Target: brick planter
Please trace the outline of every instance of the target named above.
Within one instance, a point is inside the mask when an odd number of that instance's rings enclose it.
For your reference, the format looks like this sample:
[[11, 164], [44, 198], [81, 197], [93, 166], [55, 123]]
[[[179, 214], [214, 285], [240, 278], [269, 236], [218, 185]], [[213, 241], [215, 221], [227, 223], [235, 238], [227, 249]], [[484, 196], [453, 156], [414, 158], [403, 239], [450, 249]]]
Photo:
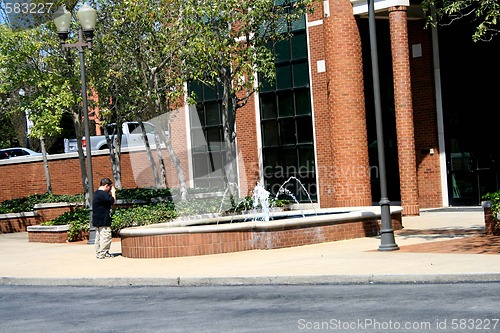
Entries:
[[[122, 256], [132, 258], [155, 258], [192, 256], [233, 252], [241, 251], [274, 249], [365, 237], [378, 236], [380, 229], [380, 213], [378, 208], [369, 207], [365, 210], [357, 209], [352, 212], [328, 216], [324, 215], [304, 217], [297, 223], [285, 220], [262, 222], [244, 222], [221, 224], [209, 224], [205, 222], [229, 219], [232, 217], [210, 218], [201, 223], [194, 221], [187, 221], [122, 229], [120, 234], [121, 238]], [[402, 229], [401, 214], [402, 208], [398, 207], [391, 212], [392, 223], [395, 230]]]
[[495, 219], [492, 212], [491, 207], [491, 201], [485, 201], [481, 203], [484, 211], [485, 227], [485, 234], [488, 235], [492, 235], [499, 236], [500, 234], [500, 228], [497, 227], [498, 222]]
[[16, 213], [0, 214], [0, 233], [11, 233], [22, 232], [26, 231], [27, 226], [36, 225], [40, 223], [41, 219], [40, 215], [36, 212], [25, 212], [23, 213]]
[[27, 226], [28, 236], [29, 242], [54, 243], [64, 243], [68, 241], [68, 235], [69, 225], [45, 226], [36, 225], [38, 226]]
[[82, 206], [82, 204], [68, 203], [46, 203], [42, 204], [38, 204], [34, 206], [34, 211], [32, 212], [0, 214], [0, 233], [11, 233], [27, 231], [27, 227], [41, 224], [42, 223], [53, 219], [61, 215], [66, 212], [74, 211], [77, 207]]

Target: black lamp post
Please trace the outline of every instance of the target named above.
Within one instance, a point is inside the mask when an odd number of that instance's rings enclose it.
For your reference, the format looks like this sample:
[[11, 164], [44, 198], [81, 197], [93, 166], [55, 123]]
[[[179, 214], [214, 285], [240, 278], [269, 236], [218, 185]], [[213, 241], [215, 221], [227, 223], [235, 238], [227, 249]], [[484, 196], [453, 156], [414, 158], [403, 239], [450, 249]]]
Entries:
[[81, 89], [83, 105], [85, 137], [87, 138], [86, 150], [87, 172], [89, 208], [90, 212], [90, 223], [89, 244], [94, 244], [95, 240], [95, 229], [92, 224], [92, 215], [93, 185], [93, 179], [92, 162], [90, 142], [88, 106], [87, 100], [86, 83], [84, 55], [84, 47], [91, 48], [91, 44], [96, 23], [96, 10], [85, 3], [79, 10], [77, 14], [80, 24], [78, 42], [73, 44], [66, 43], [69, 33], [69, 29], [71, 22], [71, 13], [67, 11], [64, 6], [59, 7], [54, 16], [54, 21], [63, 49], [70, 48], [77, 48], [79, 52], [81, 83]]
[[369, 21], [370, 46], [371, 52], [372, 70], [375, 106], [377, 141], [379, 168], [381, 198], [380, 202], [381, 210], [381, 242], [378, 251], [387, 251], [398, 250], [399, 248], [395, 241], [390, 210], [390, 202], [387, 193], [386, 167], [385, 162], [385, 151], [383, 133], [383, 123], [381, 109], [380, 89], [379, 78], [378, 56], [375, 21], [374, 8], [374, 0], [367, 0], [368, 7]]

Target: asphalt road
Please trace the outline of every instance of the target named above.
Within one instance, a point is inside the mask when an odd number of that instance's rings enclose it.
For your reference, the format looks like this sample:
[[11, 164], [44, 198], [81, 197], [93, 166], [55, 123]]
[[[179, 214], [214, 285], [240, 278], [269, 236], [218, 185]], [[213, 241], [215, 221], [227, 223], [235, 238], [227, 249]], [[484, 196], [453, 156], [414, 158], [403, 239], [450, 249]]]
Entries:
[[500, 332], [500, 283], [458, 283], [454, 284], [380, 284], [348, 285], [288, 285], [177, 287], [108, 287], [14, 286], [0, 285], [0, 331], [9, 333], [26, 332], [156, 332], [301, 332], [308, 331], [365, 332]]

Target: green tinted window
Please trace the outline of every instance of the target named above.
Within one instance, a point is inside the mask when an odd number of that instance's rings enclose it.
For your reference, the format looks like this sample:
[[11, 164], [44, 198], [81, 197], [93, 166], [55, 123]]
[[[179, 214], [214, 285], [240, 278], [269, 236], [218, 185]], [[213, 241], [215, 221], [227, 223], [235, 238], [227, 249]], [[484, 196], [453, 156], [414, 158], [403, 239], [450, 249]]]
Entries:
[[294, 95], [292, 91], [289, 90], [278, 94], [278, 98], [279, 112], [280, 117], [284, 117], [293, 116], [294, 114]]
[[283, 65], [276, 68], [277, 84], [277, 89], [280, 90], [284, 89], [288, 89], [292, 87], [292, 75], [290, 65]]
[[301, 34], [292, 37], [291, 42], [292, 56], [294, 59], [305, 58], [308, 56], [307, 53], [307, 45], [306, 36], [305, 34]]
[[[317, 201], [313, 138], [313, 125], [309, 87], [309, 70], [308, 65], [307, 42], [305, 31], [305, 20], [293, 24], [289, 29], [300, 29], [295, 31], [293, 37], [279, 43], [274, 50], [277, 54], [276, 63], [276, 87], [267, 84], [265, 92], [260, 93], [260, 107], [264, 182], [267, 188], [272, 194], [276, 195], [282, 184], [294, 176], [299, 181], [290, 181], [287, 185], [287, 189], [301, 202]], [[301, 186], [298, 182], [302, 184], [306, 190]]]
[[275, 52], [276, 62], [278, 62], [285, 61], [290, 59], [290, 42], [287, 40], [283, 40], [285, 41], [280, 41], [276, 43], [275, 48]]
[[299, 115], [310, 115], [311, 113], [311, 104], [309, 94], [309, 90], [307, 89], [303, 89], [301, 90], [297, 90], [294, 95], [295, 96], [296, 114]]
[[219, 103], [217, 102], [211, 102], [205, 104], [206, 116], [206, 125], [209, 126], [217, 126], [221, 124], [219, 105]]
[[262, 113], [262, 119], [276, 118], [277, 117], [277, 113], [276, 96], [273, 94], [261, 94], [261, 99], [260, 101]]
[[293, 65], [293, 69], [294, 87], [304, 87], [309, 85], [309, 78], [308, 63], [298, 63]]
[[221, 87], [214, 88], [198, 83], [191, 83], [189, 86], [190, 92], [196, 92], [199, 103], [195, 108], [190, 106], [191, 142], [192, 149], [191, 151], [193, 163], [194, 183], [195, 187], [223, 187], [224, 148], [222, 132], [222, 118], [219, 95], [220, 96]]
[[271, 146], [277, 146], [279, 145], [278, 134], [279, 134], [278, 129], [278, 123], [275, 121], [265, 121], [267, 122], [262, 122], [262, 127], [264, 146], [268, 147]]

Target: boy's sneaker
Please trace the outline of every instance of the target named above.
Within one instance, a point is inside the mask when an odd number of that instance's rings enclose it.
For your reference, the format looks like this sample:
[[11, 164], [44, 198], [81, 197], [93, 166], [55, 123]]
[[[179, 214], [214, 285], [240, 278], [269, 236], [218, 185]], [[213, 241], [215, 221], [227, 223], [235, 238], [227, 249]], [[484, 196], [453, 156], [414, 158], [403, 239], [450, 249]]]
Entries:
[[97, 259], [103, 259], [114, 258], [114, 256], [108, 252], [107, 251], [104, 255], [96, 256]]

